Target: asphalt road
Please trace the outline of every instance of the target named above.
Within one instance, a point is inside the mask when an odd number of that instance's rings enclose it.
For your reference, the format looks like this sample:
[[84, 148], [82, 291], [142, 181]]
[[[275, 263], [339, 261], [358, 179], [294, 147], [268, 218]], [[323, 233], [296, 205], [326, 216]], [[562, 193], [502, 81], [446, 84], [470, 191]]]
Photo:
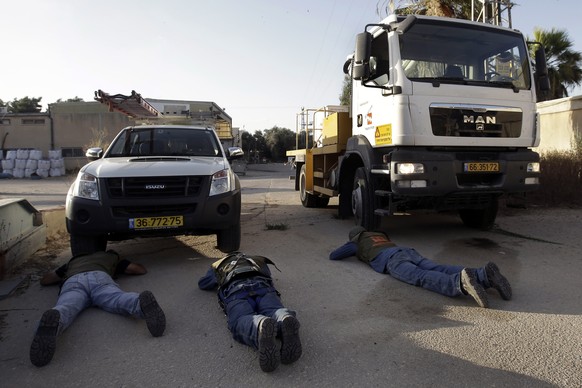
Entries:
[[[296, 309], [301, 325], [304, 355], [293, 365], [282, 365], [270, 375], [259, 371], [257, 352], [232, 340], [215, 294], [197, 289], [197, 280], [221, 253], [214, 248], [215, 237], [188, 237], [173, 239], [136, 240], [109, 245], [127, 258], [143, 263], [150, 270], [146, 276], [119, 278], [120, 286], [129, 291], [152, 290], [167, 314], [167, 331], [161, 338], [150, 337], [144, 322], [90, 308], [58, 339], [56, 356], [48, 366], [39, 369], [30, 364], [28, 351], [38, 318], [56, 302], [58, 287], [41, 287], [36, 281], [0, 303], [0, 387], [81, 386], [118, 387], [258, 387], [362, 387], [383, 386], [406, 387], [582, 387], [582, 309], [580, 283], [582, 276], [581, 210], [511, 210], [502, 213], [493, 231], [485, 232], [465, 228], [454, 214], [400, 216], [385, 220], [383, 226], [397, 244], [411, 246], [439, 262], [475, 267], [494, 260], [513, 285], [514, 299], [505, 302], [493, 291], [489, 292], [490, 309], [481, 309], [468, 297], [450, 298], [399, 282], [389, 276], [379, 274], [353, 257], [336, 263], [327, 259], [330, 251], [345, 242], [353, 221], [335, 219], [337, 200], [332, 200], [328, 209], [303, 209], [288, 177], [292, 171], [281, 165], [253, 165], [241, 179], [243, 187], [243, 233], [241, 251], [271, 257], [280, 269], [272, 271], [286, 307]], [[66, 250], [56, 253], [55, 265], [66, 260], [71, 254]]]

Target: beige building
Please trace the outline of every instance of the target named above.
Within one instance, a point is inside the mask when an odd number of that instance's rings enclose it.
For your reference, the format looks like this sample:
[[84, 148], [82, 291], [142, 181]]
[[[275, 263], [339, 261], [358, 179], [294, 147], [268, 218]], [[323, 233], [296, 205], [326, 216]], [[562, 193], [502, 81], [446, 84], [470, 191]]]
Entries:
[[234, 145], [241, 146], [237, 128], [232, 128], [232, 119], [219, 106], [212, 102], [150, 99], [151, 103], [159, 112], [159, 117], [147, 119], [134, 119], [129, 115], [110, 108], [106, 104], [99, 102], [63, 102], [50, 104], [47, 112], [37, 113], [15, 114], [0, 111], [0, 148], [5, 158], [7, 150], [30, 149], [42, 150], [43, 158], [48, 158], [49, 150], [60, 150], [63, 157], [66, 170], [72, 172], [88, 162], [84, 154], [88, 148], [94, 146], [106, 147], [123, 127], [127, 126], [159, 122], [181, 124], [213, 125], [226, 148]]

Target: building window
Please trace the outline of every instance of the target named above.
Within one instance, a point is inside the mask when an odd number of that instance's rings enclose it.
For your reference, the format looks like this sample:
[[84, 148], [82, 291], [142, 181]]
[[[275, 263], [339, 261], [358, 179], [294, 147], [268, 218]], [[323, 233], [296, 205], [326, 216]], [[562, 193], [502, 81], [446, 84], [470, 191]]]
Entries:
[[10, 125], [10, 119], [0, 119], [0, 125]]
[[22, 125], [36, 125], [43, 124], [45, 123], [45, 119], [22, 119]]
[[63, 157], [84, 157], [85, 155], [82, 148], [78, 147], [72, 147], [68, 148], [62, 148], [61, 151]]

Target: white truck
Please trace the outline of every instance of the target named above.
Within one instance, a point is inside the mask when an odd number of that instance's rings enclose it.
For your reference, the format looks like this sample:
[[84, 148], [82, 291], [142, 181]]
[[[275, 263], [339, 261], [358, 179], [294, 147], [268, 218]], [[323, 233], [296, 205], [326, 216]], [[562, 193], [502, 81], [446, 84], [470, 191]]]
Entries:
[[244, 155], [241, 148], [232, 146], [224, 150], [216, 133], [211, 127], [160, 124], [127, 127], [122, 129], [105, 152], [100, 148], [90, 148], [86, 154], [92, 161], [81, 168], [67, 195], [66, 206], [66, 224], [70, 237], [72, 255], [105, 250], [108, 242], [144, 237], [217, 234], [217, 248], [224, 252], [239, 250], [241, 235], [240, 215], [241, 211], [241, 188], [239, 180], [230, 165], [231, 161]]
[[357, 35], [355, 52], [344, 65], [344, 72], [353, 79], [351, 109], [324, 108], [304, 111], [298, 127], [298, 149], [286, 152], [296, 161], [296, 188], [305, 207], [326, 207], [330, 197], [339, 196], [339, 217], [344, 218], [354, 215], [356, 223], [368, 229], [377, 228], [382, 216], [421, 209], [458, 211], [465, 226], [487, 229], [493, 227], [501, 195], [518, 195], [538, 189], [540, 172], [539, 155], [530, 148], [539, 145], [540, 135], [536, 110], [536, 88], [543, 91], [549, 89], [544, 50], [537, 46], [535, 68], [531, 63], [528, 45], [520, 31], [489, 24], [452, 18], [391, 15], [378, 24], [367, 24], [364, 32]]

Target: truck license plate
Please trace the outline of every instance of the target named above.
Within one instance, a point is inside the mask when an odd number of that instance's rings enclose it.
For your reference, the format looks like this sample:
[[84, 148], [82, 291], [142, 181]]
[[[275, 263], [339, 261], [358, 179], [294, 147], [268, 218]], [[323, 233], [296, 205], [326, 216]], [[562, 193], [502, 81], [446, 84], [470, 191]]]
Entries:
[[129, 229], [152, 229], [175, 228], [183, 226], [183, 216], [164, 216], [162, 217], [153, 217], [131, 218], [129, 220]]
[[464, 172], [474, 173], [483, 172], [500, 172], [500, 167], [498, 162], [468, 162], [464, 164]]

